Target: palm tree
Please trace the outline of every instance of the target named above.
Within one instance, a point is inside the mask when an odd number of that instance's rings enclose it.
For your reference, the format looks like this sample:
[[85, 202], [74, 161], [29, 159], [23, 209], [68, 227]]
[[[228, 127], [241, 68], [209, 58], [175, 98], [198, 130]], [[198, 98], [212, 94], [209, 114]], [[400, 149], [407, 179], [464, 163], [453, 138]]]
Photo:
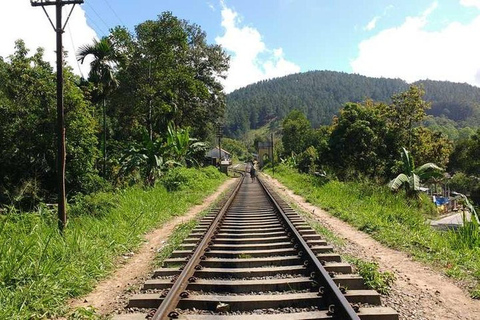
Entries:
[[90, 63], [89, 81], [95, 85], [96, 101], [102, 101], [103, 121], [103, 175], [105, 178], [106, 172], [106, 161], [107, 157], [106, 150], [106, 100], [108, 96], [118, 85], [118, 81], [115, 76], [115, 66], [118, 60], [114, 47], [107, 37], [103, 37], [100, 41], [94, 39], [92, 44], [85, 45], [80, 48], [77, 54], [78, 59], [82, 64], [86, 57], [91, 55], [95, 58]]
[[399, 174], [396, 178], [390, 181], [388, 185], [392, 191], [396, 191], [402, 186], [404, 186], [408, 196], [412, 196], [417, 194], [420, 189], [420, 181], [429, 179], [435, 177], [441, 177], [444, 170], [433, 163], [427, 163], [417, 168], [415, 168], [413, 157], [409, 153], [405, 148], [402, 148], [402, 158], [404, 170], [404, 173]]

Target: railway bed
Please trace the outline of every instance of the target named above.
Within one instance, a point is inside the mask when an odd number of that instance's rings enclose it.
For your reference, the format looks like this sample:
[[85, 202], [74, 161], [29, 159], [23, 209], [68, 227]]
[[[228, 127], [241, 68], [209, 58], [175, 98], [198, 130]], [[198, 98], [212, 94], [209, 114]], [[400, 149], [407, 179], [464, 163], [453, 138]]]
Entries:
[[198, 320], [209, 319], [246, 320], [263, 319], [333, 319], [398, 320], [398, 315], [395, 310], [381, 306], [380, 296], [376, 291], [367, 289], [361, 277], [353, 273], [350, 265], [342, 261], [340, 256], [287, 204], [259, 178], [253, 182], [248, 178], [240, 178], [236, 187], [220, 206], [203, 218], [182, 245], [163, 263], [163, 267], [155, 271], [153, 277], [145, 282], [142, 293], [130, 297], [128, 308], [139, 312], [118, 315], [113, 319], [122, 320], [156, 319], [185, 319]]

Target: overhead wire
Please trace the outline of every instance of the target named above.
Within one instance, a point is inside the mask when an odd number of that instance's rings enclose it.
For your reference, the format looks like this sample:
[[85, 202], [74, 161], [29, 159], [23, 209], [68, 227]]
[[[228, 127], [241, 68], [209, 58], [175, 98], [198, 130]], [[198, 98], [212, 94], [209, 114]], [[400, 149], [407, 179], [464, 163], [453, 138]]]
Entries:
[[90, 15], [85, 11], [85, 14], [89, 21], [90, 22], [95, 26], [96, 30], [100, 31], [103, 36], [107, 36], [105, 35], [109, 34], [105, 32], [102, 27], [100, 27]]
[[[76, 48], [73, 37], [71, 29], [69, 25], [67, 25], [67, 29], [69, 33], [70, 38], [72, 45], [75, 51]], [[74, 52], [76, 64], [82, 78], [85, 78], [81, 68], [80, 66], [80, 62], [79, 61], [76, 57], [76, 52]]]
[[126, 25], [119, 16], [110, 4], [108, 0], [103, 0], [107, 5], [109, 8], [119, 21], [121, 25], [126, 26]]
[[104, 20], [98, 13], [95, 9], [89, 2], [85, 2], [93, 12], [100, 20], [105, 26], [107, 29], [108, 31], [110, 28], [106, 22]]

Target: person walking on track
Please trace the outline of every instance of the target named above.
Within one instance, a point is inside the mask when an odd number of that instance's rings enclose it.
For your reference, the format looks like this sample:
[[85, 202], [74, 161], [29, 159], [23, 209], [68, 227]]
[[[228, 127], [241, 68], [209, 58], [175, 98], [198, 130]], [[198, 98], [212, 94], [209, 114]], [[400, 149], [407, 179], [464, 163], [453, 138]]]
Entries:
[[252, 163], [250, 167], [250, 177], [251, 175], [252, 183], [253, 183], [256, 176], [256, 170], [254, 164]]

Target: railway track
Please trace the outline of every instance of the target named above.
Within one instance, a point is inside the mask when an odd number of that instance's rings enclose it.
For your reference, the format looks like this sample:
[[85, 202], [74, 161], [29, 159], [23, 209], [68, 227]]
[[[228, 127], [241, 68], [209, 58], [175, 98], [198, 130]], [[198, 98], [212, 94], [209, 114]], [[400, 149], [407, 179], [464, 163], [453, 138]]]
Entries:
[[362, 277], [352, 273], [352, 267], [341, 259], [325, 241], [292, 209], [260, 180], [252, 183], [249, 178], [240, 178], [237, 187], [221, 206], [204, 217], [178, 250], [174, 251], [170, 258], [164, 261], [164, 267], [155, 271], [154, 276], [144, 284], [143, 293], [132, 296], [127, 307], [143, 312], [116, 316], [118, 320], [156, 319], [228, 319], [232, 320], [275, 319], [344, 319], [395, 320], [399, 316], [393, 309], [380, 306], [380, 296], [376, 291], [366, 289]]

